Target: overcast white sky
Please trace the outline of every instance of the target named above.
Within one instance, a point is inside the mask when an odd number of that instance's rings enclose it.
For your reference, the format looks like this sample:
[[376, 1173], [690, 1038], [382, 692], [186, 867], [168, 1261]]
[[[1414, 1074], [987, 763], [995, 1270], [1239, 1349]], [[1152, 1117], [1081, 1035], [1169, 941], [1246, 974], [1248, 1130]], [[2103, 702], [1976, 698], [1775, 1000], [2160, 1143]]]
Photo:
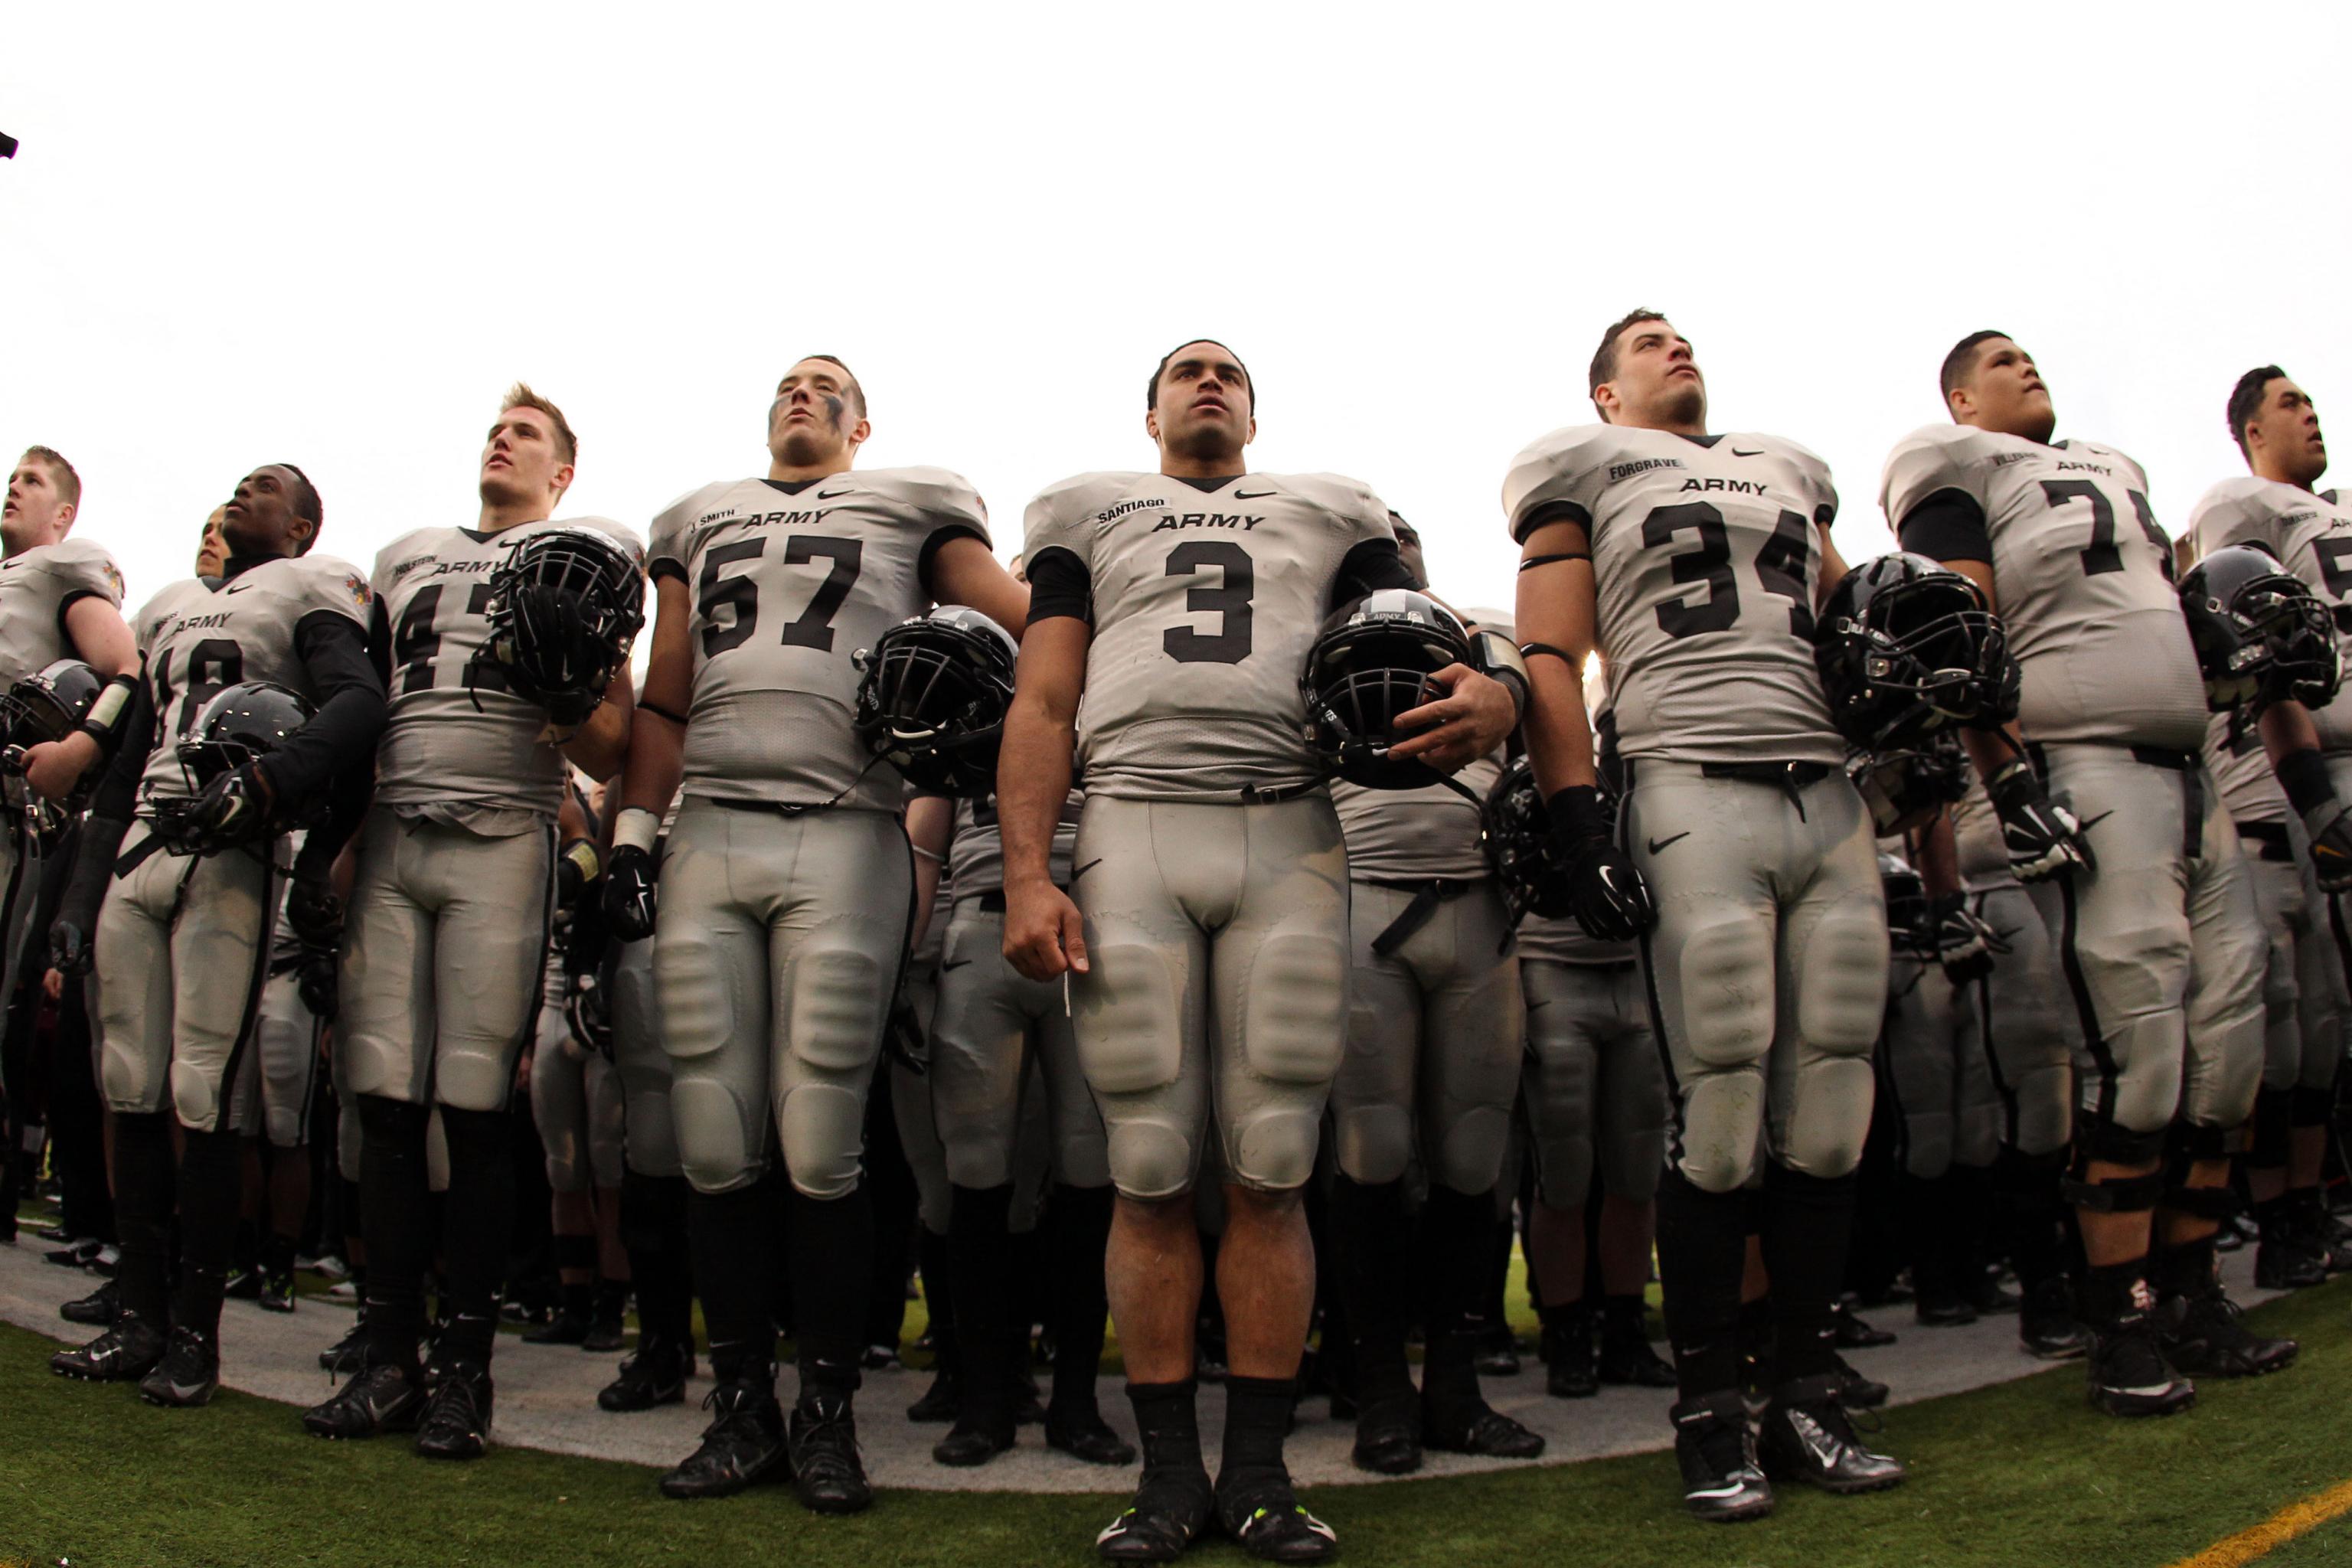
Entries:
[[2067, 432], [2120, 445], [2150, 469], [2159, 517], [2177, 531], [2203, 487], [2241, 468], [2221, 410], [2240, 370], [2278, 358], [2328, 407], [2352, 395], [2345, 5], [1521, 6], [1311, 5], [278, 6], [15, 5], [0, 22], [0, 126], [25, 144], [0, 170], [0, 446], [56, 445], [85, 476], [83, 531], [118, 552], [135, 604], [186, 571], [202, 518], [253, 465], [297, 461], [325, 497], [324, 550], [361, 563], [407, 528], [471, 521], [478, 442], [507, 382], [523, 376], [564, 405], [583, 441], [570, 510], [644, 522], [684, 489], [763, 469], [763, 412], [782, 368], [813, 349], [845, 357], [873, 400], [866, 465], [945, 464], [979, 483], [1010, 555], [1028, 496], [1073, 470], [1150, 467], [1141, 387], [1159, 353], [1192, 334], [1230, 342], [1260, 381], [1258, 468], [1357, 473], [1424, 531], [1437, 588], [1457, 603], [1509, 604], [1514, 560], [1496, 499], [1507, 458], [1543, 430], [1591, 418], [1582, 379], [1600, 326], [1637, 303], [1665, 309], [1699, 349], [1717, 426], [1785, 433], [1829, 458], [1847, 502], [1838, 535], [1850, 559], [1886, 547], [1875, 475], [1894, 439], [1939, 415], [1934, 371], [1951, 341], [1986, 324], [2015, 332], [2042, 363]]

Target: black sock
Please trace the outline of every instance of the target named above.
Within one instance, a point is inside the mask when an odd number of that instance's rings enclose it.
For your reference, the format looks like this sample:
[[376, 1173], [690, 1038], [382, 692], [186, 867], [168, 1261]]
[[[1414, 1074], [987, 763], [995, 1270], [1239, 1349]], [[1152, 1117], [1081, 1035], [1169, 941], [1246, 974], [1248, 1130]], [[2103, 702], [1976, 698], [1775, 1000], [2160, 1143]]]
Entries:
[[1009, 1299], [1011, 1286], [1009, 1215], [1013, 1190], [1009, 1184], [981, 1190], [955, 1184], [951, 1190], [950, 1251], [952, 1261], [955, 1324], [963, 1374], [958, 1387], [958, 1423], [990, 1431], [1008, 1430], [1013, 1424], [1013, 1318]]
[[1763, 1260], [1769, 1278], [1775, 1328], [1776, 1380], [1782, 1384], [1836, 1373], [1833, 1309], [1843, 1276], [1853, 1216], [1855, 1184], [1852, 1176], [1822, 1179], [1773, 1162], [1767, 1162], [1759, 1231]]
[[425, 1150], [429, 1108], [363, 1093], [357, 1103], [362, 1130], [361, 1222], [368, 1259], [364, 1294], [370, 1359], [383, 1364], [415, 1368], [425, 1321], [424, 1276], [431, 1261], [434, 1231]]
[[1153, 1384], [1129, 1383], [1125, 1389], [1136, 1419], [1146, 1481], [1156, 1472], [1191, 1472], [1207, 1480], [1197, 1420], [1195, 1380], [1189, 1377], [1179, 1382]]
[[955, 1310], [950, 1238], [924, 1227], [918, 1237], [919, 1264], [937, 1372], [952, 1375], [961, 1373], [961, 1363]]
[[2142, 1258], [2107, 1265], [2093, 1265], [2084, 1268], [2076, 1288], [2076, 1312], [2082, 1322], [2096, 1331], [2108, 1331], [2137, 1321], [2144, 1315], [2149, 1258]]
[[291, 1273], [299, 1248], [299, 1237], [272, 1232], [265, 1240], [262, 1255], [262, 1265], [266, 1274], [276, 1277]]
[[720, 1194], [693, 1194], [690, 1204], [694, 1283], [702, 1299], [713, 1377], [721, 1384], [740, 1380], [772, 1383], [776, 1343], [773, 1312], [782, 1272], [780, 1207], [774, 1186], [761, 1182]]
[[1116, 1194], [1109, 1185], [1084, 1188], [1063, 1185], [1056, 1189], [1052, 1217], [1052, 1321], [1055, 1348], [1051, 1404], [1059, 1409], [1096, 1411], [1097, 1384], [1104, 1344], [1107, 1313], [1106, 1253]]
[[1365, 1410], [1411, 1400], [1414, 1392], [1405, 1350], [1408, 1318], [1406, 1255], [1408, 1250], [1402, 1182], [1364, 1184], [1342, 1174], [1336, 1179], [1331, 1200], [1331, 1216], [1359, 1404]]
[[2160, 1300], [2175, 1296], [2196, 1297], [2209, 1289], [2216, 1278], [2217, 1260], [2214, 1238], [2210, 1236], [2195, 1241], [2153, 1247], [2147, 1261], [2147, 1280]]
[[1664, 1310], [1674, 1353], [1679, 1391], [1685, 1400], [1709, 1397], [1738, 1387], [1742, 1377], [1739, 1342], [1740, 1291], [1746, 1259], [1748, 1199], [1743, 1192], [1710, 1193], [1697, 1187], [1680, 1170], [1670, 1166], [1664, 1174], [1657, 1197], [1658, 1257]]
[[642, 1336], [672, 1342], [690, 1351], [692, 1289], [689, 1232], [690, 1187], [684, 1177], [653, 1177], [625, 1170], [620, 1203], [621, 1231], [637, 1299]]
[[1624, 1335], [1646, 1342], [1646, 1301], [1642, 1294], [1607, 1295], [1603, 1299], [1603, 1323], [1605, 1331], [1612, 1334]]
[[168, 1113], [116, 1113], [113, 1165], [119, 1256], [116, 1277], [122, 1307], [161, 1332], [167, 1325], [175, 1176]]
[[860, 1384], [861, 1336], [866, 1321], [874, 1243], [872, 1205], [864, 1183], [846, 1195], [833, 1199], [815, 1199], [795, 1190], [791, 1196], [790, 1275], [796, 1314], [797, 1360], [803, 1400], [814, 1395], [849, 1396]]
[[234, 1131], [200, 1131], [185, 1129], [178, 1184], [181, 1269], [174, 1316], [178, 1323], [211, 1339], [217, 1336], [221, 1300], [234, 1249], [241, 1193], [242, 1138]]
[[1432, 1282], [1423, 1380], [1423, 1402], [1432, 1412], [1458, 1418], [1465, 1408], [1483, 1406], [1475, 1363], [1479, 1333], [1492, 1300], [1485, 1265], [1490, 1257], [1496, 1223], [1493, 1191], [1465, 1195], [1442, 1184], [1432, 1184], [1423, 1218]]
[[1546, 1300], [1538, 1310], [1539, 1320], [1546, 1331], [1557, 1332], [1573, 1332], [1580, 1327], [1590, 1328], [1592, 1314], [1588, 1304], [1580, 1299], [1574, 1301], [1555, 1303]]
[[2066, 1260], [2065, 1205], [2059, 1187], [2064, 1154], [2030, 1155], [2005, 1145], [1998, 1154], [1991, 1176], [1991, 1200], [1995, 1210], [1994, 1246], [2006, 1251], [2023, 1288], [2029, 1291], [2064, 1274]]
[[444, 1106], [441, 1113], [448, 1149], [450, 1179], [443, 1226], [444, 1300], [449, 1324], [436, 1348], [436, 1360], [466, 1360], [486, 1367], [493, 1351], [499, 1302], [504, 1287], [507, 1254], [513, 1230], [514, 1169], [509, 1151], [509, 1119], [506, 1111], [476, 1111]]
[[1292, 1415], [1296, 1384], [1295, 1378], [1267, 1379], [1229, 1375], [1225, 1383], [1227, 1405], [1219, 1479], [1221, 1483], [1234, 1484], [1267, 1477], [1287, 1477], [1283, 1450]]

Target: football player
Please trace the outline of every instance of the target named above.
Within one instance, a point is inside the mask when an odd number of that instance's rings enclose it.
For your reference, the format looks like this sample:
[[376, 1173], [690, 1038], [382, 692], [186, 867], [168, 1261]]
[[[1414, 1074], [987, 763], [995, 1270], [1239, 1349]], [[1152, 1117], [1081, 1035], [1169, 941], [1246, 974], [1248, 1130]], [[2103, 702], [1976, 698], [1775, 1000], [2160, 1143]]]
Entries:
[[[114, 1113], [113, 1173], [121, 1257], [117, 1274], [123, 1316], [94, 1342], [52, 1358], [59, 1373], [91, 1380], [140, 1379], [142, 1398], [166, 1406], [206, 1404], [218, 1383], [217, 1324], [238, 1215], [241, 1152], [226, 1105], [247, 1052], [271, 952], [277, 826], [365, 763], [384, 721], [383, 686], [366, 652], [367, 581], [343, 561], [310, 554], [323, 515], [317, 490], [299, 468], [278, 463], [255, 469], [239, 482], [223, 520], [229, 553], [221, 579], [187, 578], [159, 592], [135, 617], [144, 671], [123, 703], [114, 687], [91, 710], [88, 741], [113, 748], [71, 883], [50, 934], [53, 965], [69, 976], [97, 966], [105, 1095]], [[289, 688], [316, 710], [257, 757], [218, 772], [198, 789], [180, 746], [215, 740], [199, 722], [218, 696], [300, 714]], [[178, 1284], [167, 1302], [176, 1200]], [[297, 876], [325, 877], [307, 845]], [[184, 1131], [175, 1182], [172, 1116]]]
[[[2256, 725], [2237, 724], [2217, 774], [2255, 861], [2257, 889], [2275, 943], [2282, 920], [2293, 930], [2292, 905], [2302, 900], [2312, 911], [2296, 931], [2294, 972], [2298, 1005], [2293, 1037], [2282, 1038], [2255, 1104], [2258, 1165], [2253, 1176], [2263, 1240], [2257, 1282], [2268, 1288], [2311, 1280], [2311, 1266], [2346, 1267], [2317, 1186], [2336, 1080], [2343, 1058], [2347, 930], [2341, 895], [2352, 879], [2352, 826], [2340, 802], [2352, 796], [2352, 698], [2340, 697], [2315, 713], [2290, 699], [2271, 705]], [[2241, 376], [2226, 405], [2230, 429], [2252, 472], [2210, 488], [2191, 513], [2189, 537], [2195, 557], [2241, 542], [2267, 547], [2334, 612], [2340, 647], [2352, 645], [2352, 507], [2339, 491], [2315, 489], [2326, 468], [2326, 452], [2314, 401], [2280, 366], [2264, 364]], [[2290, 841], [2303, 849], [2297, 862], [2312, 887], [2299, 899], [2284, 868]], [[2284, 1166], [2273, 1165], [2272, 1129], [2284, 1124]], [[2326, 936], [2321, 932], [2321, 897], [2325, 898]], [[2273, 975], [2287, 980], [2273, 955]]]
[[[949, 1241], [961, 1377], [956, 1424], [933, 1449], [942, 1465], [982, 1464], [1013, 1445], [1019, 1385], [1006, 1357], [1026, 1346], [1026, 1313], [1009, 1267], [1024, 1084], [1034, 1063], [1050, 1129], [1053, 1211], [1045, 1293], [1055, 1350], [1052, 1397], [1044, 1421], [1047, 1444], [1092, 1464], [1132, 1463], [1135, 1452], [1103, 1422], [1095, 1395], [1108, 1307], [1102, 1266], [1113, 1204], [1103, 1124], [1079, 1067], [1070, 1017], [1059, 986], [1027, 979], [1010, 965], [1003, 953], [1003, 852], [994, 796], [975, 800], [919, 799], [910, 812], [909, 833], [918, 848], [944, 849], [952, 900], [929, 921], [945, 927], [929, 1037], [929, 1099], [950, 1185]], [[1082, 795], [1072, 790], [1055, 835], [1051, 868], [1066, 887]]]
[[[630, 732], [632, 697], [625, 651], [642, 591], [635, 536], [604, 518], [550, 521], [573, 478], [578, 441], [554, 404], [519, 383], [507, 393], [481, 451], [475, 525], [417, 528], [386, 545], [374, 562], [374, 654], [390, 674], [390, 715], [375, 763], [373, 802], [343, 808], [305, 847], [355, 839], [355, 873], [347, 913], [324, 881], [299, 879], [289, 906], [290, 923], [314, 942], [343, 937], [336, 1048], [360, 1114], [368, 1343], [364, 1368], [302, 1418], [314, 1436], [345, 1439], [414, 1429], [420, 1456], [466, 1460], [483, 1453], [494, 1409], [490, 1364], [515, 1195], [507, 1109], [520, 1056], [540, 1010], [559, 866], [556, 821], [572, 761], [595, 777], [616, 772]], [[446, 1143], [450, 1195], [436, 1238], [427, 1195], [426, 1127], [437, 1106]], [[445, 1321], [429, 1369], [420, 1364], [424, 1274], [438, 1257]], [[510, 577], [556, 552], [580, 565], [569, 589]], [[540, 689], [544, 636], [583, 682], [561, 693]]]
[[[2001, 621], [2023, 676], [2021, 718], [2009, 731], [1970, 730], [1965, 737], [2016, 873], [2042, 908], [2082, 1030], [2071, 1187], [2088, 1266], [2077, 1285], [2077, 1315], [2092, 1333], [2088, 1384], [2094, 1404], [2116, 1415], [2168, 1415], [2194, 1400], [2190, 1372], [2231, 1375], [2272, 1369], [2294, 1353], [2290, 1342], [2260, 1341], [2240, 1323], [2216, 1277], [2213, 1233], [2233, 1202], [2225, 1183], [2252, 1108], [2262, 1064], [2263, 940], [2239, 838], [2200, 755], [2207, 723], [2203, 680], [2172, 582], [2172, 543], [2156, 521], [2142, 469], [2113, 447], [2053, 440], [2054, 406], [2032, 358], [2004, 333], [1977, 331], [1948, 353], [1939, 381], [1952, 424], [1918, 430], [1895, 447], [1882, 479], [1882, 503], [1906, 550], [1945, 563], [1975, 581]], [[2184, 1154], [2167, 1171], [2168, 1140], [2178, 1117]]]
[[194, 574], [198, 577], [217, 577], [223, 569], [226, 557], [226, 546], [222, 536], [222, 524], [226, 508], [217, 508], [208, 516], [202, 533], [199, 549], [196, 556]]
[[[1538, 686], [1528, 739], [1580, 924], [1602, 940], [1641, 939], [1644, 977], [1676, 1104], [1657, 1211], [1664, 1301], [1682, 1397], [1672, 1412], [1689, 1509], [1707, 1520], [1752, 1519], [1773, 1505], [1741, 1398], [1738, 1329], [1748, 1215], [1753, 1207], [1777, 1329], [1778, 1384], [1760, 1423], [1764, 1463], [1775, 1474], [1843, 1493], [1895, 1485], [1904, 1467], [1859, 1445], [1843, 1408], [1831, 1310], [1843, 1274], [1858, 1163], [1873, 1106], [1872, 1061], [1887, 981], [1888, 941], [1870, 816], [1846, 775], [1812, 654], [1814, 608], [1845, 570], [1829, 533], [1838, 500], [1821, 459], [1777, 436], [1707, 433], [1706, 386], [1690, 344], [1656, 311], [1635, 310], [1603, 333], [1588, 381], [1601, 422], [1547, 435], [1515, 458], [1503, 487], [1506, 514], [1522, 553], [1517, 620]], [[1610, 671], [1609, 717], [1628, 778], [1614, 839], [1600, 805], [1582, 685], [1585, 659], [1597, 649]]]
[[[1347, 1025], [1348, 866], [1337, 816], [1306, 742], [1300, 675], [1318, 627], [1335, 607], [1380, 588], [1412, 586], [1382, 503], [1352, 479], [1247, 473], [1244, 452], [1255, 435], [1254, 380], [1229, 348], [1203, 339], [1171, 351], [1150, 374], [1143, 427], [1158, 447], [1158, 471], [1085, 474], [1048, 488], [1028, 508], [1025, 555], [1034, 599], [997, 778], [1005, 864], [1005, 956], [1030, 981], [1066, 984], [1082, 1067], [1106, 1121], [1116, 1201], [1108, 1254], [1108, 1293], [1145, 1457], [1135, 1503], [1100, 1533], [1097, 1551], [1110, 1561], [1172, 1561], [1214, 1514], [1255, 1556], [1318, 1562], [1337, 1550], [1332, 1532], [1297, 1503], [1282, 1453], [1314, 1297], [1312, 1250], [1301, 1203]], [[1192, 1190], [1210, 1137], [1218, 1142], [1228, 1213], [1216, 1268], [1228, 1337], [1223, 1465], [1213, 1489], [1203, 1461], [1194, 1412], [1195, 1326], [1204, 1280]], [[1517, 720], [1511, 689], [1458, 665], [1442, 678], [1451, 694], [1407, 716], [1418, 733], [1394, 748], [1448, 772], [1496, 749]], [[1073, 736], [1087, 787], [1067, 892], [1055, 883], [1050, 852], [1072, 780]]]
[[[767, 473], [700, 487], [656, 519], [649, 558], [659, 603], [639, 727], [630, 752], [606, 894], [616, 936], [628, 941], [654, 927], [656, 813], [683, 782], [685, 795], [662, 862], [655, 967], [682, 1164], [691, 1184], [694, 1276], [710, 1339], [715, 1417], [699, 1448], [661, 1482], [673, 1498], [732, 1493], [789, 1461], [796, 1494], [814, 1510], [851, 1512], [871, 1502], [853, 1426], [875, 1237], [860, 1168], [865, 1107], [908, 933], [912, 876], [898, 775], [865, 753], [851, 726], [860, 650], [933, 602], [967, 604], [1018, 635], [1027, 597], [991, 552], [982, 500], [959, 475], [930, 468], [853, 471], [870, 428], [863, 388], [837, 359], [813, 355], [788, 369], [769, 408]], [[788, 1429], [774, 1394], [772, 1304], [780, 1294], [778, 1226], [765, 1174], [773, 1139], [793, 1186], [789, 1253], [801, 1386]]]
[[[1535, 1458], [1545, 1440], [1483, 1399], [1475, 1363], [1484, 1312], [1500, 1173], [1517, 1089], [1526, 1018], [1508, 909], [1483, 856], [1483, 804], [1502, 768], [1499, 752], [1415, 789], [1384, 789], [1336, 780], [1330, 788], [1347, 850], [1350, 939], [1346, 1050], [1330, 1089], [1337, 1169], [1329, 1207], [1359, 1405], [1352, 1462], [1374, 1473], [1404, 1474], [1421, 1468], [1423, 1450]], [[1423, 1382], [1417, 1399], [1407, 1361], [1407, 1332], [1419, 1298], [1406, 1211], [1406, 1176], [1416, 1152], [1429, 1178], [1423, 1215], [1429, 1287]], [[1365, 604], [1423, 605], [1431, 601], [1382, 595]]]

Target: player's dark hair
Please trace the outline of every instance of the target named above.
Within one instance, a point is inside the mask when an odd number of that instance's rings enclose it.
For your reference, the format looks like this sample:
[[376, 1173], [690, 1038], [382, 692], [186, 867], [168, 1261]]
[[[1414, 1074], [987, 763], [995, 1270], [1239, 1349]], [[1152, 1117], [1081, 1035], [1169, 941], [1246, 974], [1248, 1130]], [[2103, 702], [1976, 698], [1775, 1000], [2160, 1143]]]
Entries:
[[1939, 371], [1940, 392], [1948, 405], [1950, 395], [1965, 384], [1974, 372], [1978, 357], [1977, 349], [1987, 341], [2010, 337], [2005, 331], [1988, 329], [1971, 332], [1958, 342], [1946, 355]]
[[323, 522], [322, 502], [315, 486], [299, 467], [290, 463], [278, 463], [271, 466], [278, 467], [293, 478], [294, 483], [289, 493], [289, 505], [296, 515], [312, 522], [312, 531], [303, 542], [298, 554], [305, 554], [316, 542]]
[[2229, 397], [2227, 414], [2230, 435], [2244, 457], [2252, 460], [2245, 434], [2247, 427], [2261, 408], [2268, 384], [2272, 380], [2286, 378], [2286, 373], [2275, 363], [2250, 369], [2238, 379]]
[[81, 492], [81, 485], [78, 473], [68, 460], [55, 449], [45, 446], [34, 445], [26, 449], [20, 461], [33, 459], [41, 462], [49, 471], [52, 481], [65, 503], [78, 506]]
[[559, 457], [564, 463], [576, 463], [577, 445], [576, 436], [561, 409], [551, 401], [537, 393], [526, 383], [517, 381], [507, 392], [501, 405], [501, 414], [508, 413], [519, 407], [530, 408], [545, 415], [553, 426], [552, 434]]
[[1234, 363], [1242, 369], [1245, 388], [1251, 396], [1251, 408], [1253, 418], [1257, 410], [1256, 391], [1254, 375], [1235, 351], [1217, 340], [1202, 338], [1191, 338], [1183, 341], [1163, 355], [1151, 374], [1147, 389], [1147, 410], [1156, 410], [1160, 383], [1169, 364], [1181, 350], [1199, 342], [1208, 342], [1234, 355]]
[[845, 390], [858, 417], [862, 419], [867, 416], [867, 404], [861, 384], [845, 362], [836, 356], [826, 353], [814, 353], [803, 356], [803, 360], [815, 360], [835, 364], [846, 379]]
[[1626, 329], [1641, 322], [1667, 320], [1663, 313], [1647, 308], [1637, 308], [1609, 326], [1605, 331], [1591, 363], [1589, 374], [1589, 395], [1595, 395], [1601, 385], [1614, 379], [1617, 369], [1619, 339]]

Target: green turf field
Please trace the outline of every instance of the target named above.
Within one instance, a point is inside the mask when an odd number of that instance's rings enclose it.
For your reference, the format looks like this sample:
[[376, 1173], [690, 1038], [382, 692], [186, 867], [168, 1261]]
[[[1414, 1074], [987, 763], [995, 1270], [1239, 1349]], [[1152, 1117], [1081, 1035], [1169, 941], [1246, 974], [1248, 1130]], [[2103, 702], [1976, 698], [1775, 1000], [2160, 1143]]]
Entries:
[[[1592, 1564], [1616, 1568], [2163, 1568], [2352, 1474], [2352, 1284], [2338, 1283], [2261, 1310], [2259, 1322], [2305, 1341], [2299, 1365], [2258, 1385], [2210, 1384], [2198, 1409], [2171, 1421], [2126, 1426], [2092, 1415], [2074, 1368], [1891, 1413], [1885, 1441], [1914, 1468], [1906, 1489], [1856, 1500], [1790, 1495], [1772, 1521], [1735, 1528], [1699, 1526], [1678, 1514], [1670, 1457], [1652, 1456], [1471, 1478], [1318, 1490], [1307, 1500], [1340, 1531], [1348, 1561], [1360, 1564]], [[592, 1564], [782, 1563], [799, 1568], [1088, 1563], [1092, 1531], [1115, 1510], [1110, 1498], [891, 1492], [861, 1519], [816, 1521], [778, 1488], [717, 1503], [677, 1504], [656, 1496], [651, 1469], [502, 1448], [474, 1466], [433, 1467], [394, 1443], [331, 1446], [303, 1436], [278, 1406], [230, 1393], [202, 1413], [146, 1408], [129, 1389], [67, 1384], [45, 1369], [50, 1341], [0, 1327], [0, 1560], [86, 1564], [487, 1564], [585, 1568]], [[2352, 1563], [2352, 1518], [2273, 1552], [2263, 1568]], [[1216, 1542], [1187, 1560], [1240, 1563], [1240, 1552]]]

